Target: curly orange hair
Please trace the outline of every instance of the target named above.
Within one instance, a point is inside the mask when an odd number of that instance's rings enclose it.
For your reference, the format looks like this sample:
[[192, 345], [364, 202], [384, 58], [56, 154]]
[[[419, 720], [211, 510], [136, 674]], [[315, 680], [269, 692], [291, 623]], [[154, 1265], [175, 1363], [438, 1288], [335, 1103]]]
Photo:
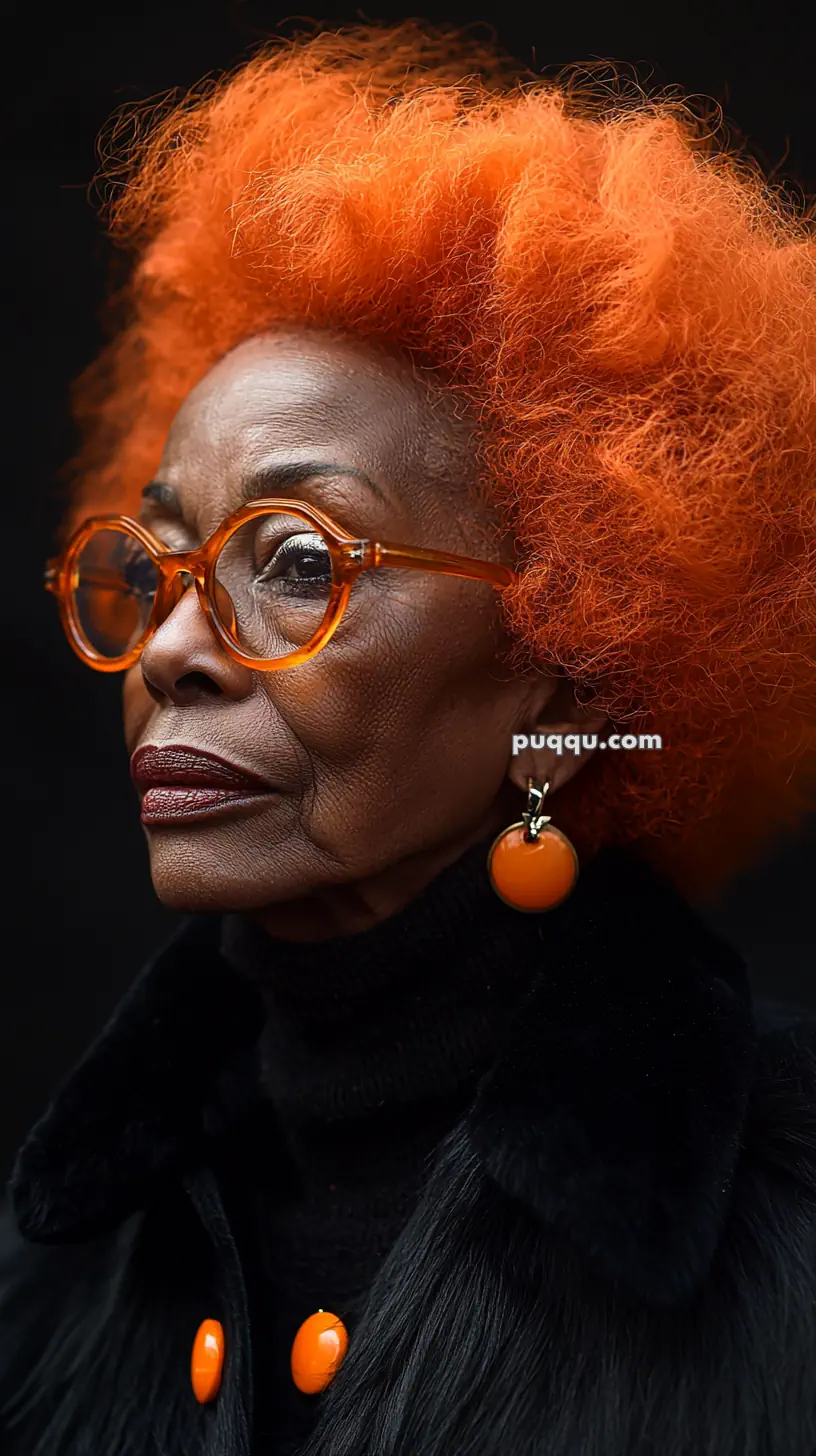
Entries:
[[216, 360], [244, 338], [287, 321], [311, 322], [397, 347], [469, 399], [480, 425], [481, 470], [502, 516], [515, 527], [523, 579], [506, 604], [520, 657], [564, 670], [624, 731], [661, 733], [663, 752], [602, 754], [575, 780], [569, 818], [584, 850], [614, 838], [638, 839], [692, 889], [748, 863], [758, 845], [812, 802], [816, 738], [816, 255], [810, 222], [680, 98], [622, 95], [575, 72], [548, 79], [522, 72], [471, 33], [404, 22], [275, 38], [236, 71], [153, 113], [124, 146], [125, 175], [109, 206], [111, 231], [135, 250], [135, 262], [117, 299], [128, 311], [106, 351], [77, 383], [76, 408], [85, 433], [72, 512], [131, 507], [158, 463], [168, 427], [184, 396]]

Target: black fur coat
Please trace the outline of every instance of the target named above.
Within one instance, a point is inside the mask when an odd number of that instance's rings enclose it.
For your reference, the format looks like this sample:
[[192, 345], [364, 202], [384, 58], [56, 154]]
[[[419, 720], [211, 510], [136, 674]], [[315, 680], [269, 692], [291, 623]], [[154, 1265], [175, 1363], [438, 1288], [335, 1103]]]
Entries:
[[[816, 1029], [809, 1018], [752, 1002], [743, 963], [652, 869], [612, 849], [596, 857], [557, 916], [559, 927], [514, 1027], [470, 1108], [441, 1146], [418, 1208], [379, 1271], [343, 1365], [326, 1393], [305, 1456], [812, 1456], [816, 1449]], [[232, 973], [218, 952], [217, 920], [194, 918], [136, 981], [116, 1014], [29, 1136], [13, 1171], [0, 1268], [0, 1448], [4, 1456], [266, 1456], [253, 1441], [253, 1358], [245, 1276], [222, 1198], [220, 1151], [259, 1093], [253, 1056], [264, 1014], [255, 988]], [[223, 1313], [229, 1353], [220, 1396], [211, 1406], [196, 1405], [189, 1384], [190, 1331], [216, 1307]]]

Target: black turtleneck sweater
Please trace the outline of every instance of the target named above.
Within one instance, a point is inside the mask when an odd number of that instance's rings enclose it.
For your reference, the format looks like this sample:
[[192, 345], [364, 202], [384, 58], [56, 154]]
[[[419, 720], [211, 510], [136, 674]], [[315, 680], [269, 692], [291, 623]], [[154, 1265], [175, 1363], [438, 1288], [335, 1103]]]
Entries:
[[[814, 1285], [813, 1028], [794, 1016], [758, 1018], [743, 963], [646, 863], [610, 848], [584, 867], [575, 894], [549, 915], [516, 914], [491, 892], [482, 843], [466, 853], [406, 909], [365, 934], [309, 947], [274, 941], [240, 918], [195, 917], [144, 971], [19, 1153], [11, 1183], [14, 1216], [26, 1243], [62, 1244], [63, 1250], [20, 1250], [0, 1273], [0, 1425], [13, 1423], [17, 1452], [202, 1449], [297, 1456], [324, 1414], [348, 1452], [378, 1445], [375, 1373], [410, 1456], [470, 1449], [484, 1425], [484, 1450], [637, 1451], [740, 1451], [804, 1452], [813, 1449]], [[321, 1306], [346, 1321], [353, 1364], [330, 1399], [297, 1392], [290, 1375], [291, 1343], [302, 1321]], [[228, 1339], [225, 1389], [207, 1411], [194, 1407], [187, 1362], [195, 1329], [204, 1317], [223, 1318]], [[469, 1107], [469, 1116], [395, 1268], [388, 1257], [417, 1204], [432, 1156]], [[396, 1299], [416, 1306], [391, 1344], [386, 1324]], [[517, 1380], [533, 1350], [532, 1384]], [[378, 1307], [360, 1316], [374, 1282]], [[254, 1399], [244, 1357], [252, 1353]]]
[[321, 1307], [342, 1318], [353, 1341], [355, 1320], [379, 1266], [413, 1210], [437, 1146], [472, 1101], [479, 1079], [493, 1060], [510, 1017], [540, 960], [545, 917], [516, 913], [495, 896], [485, 871], [489, 839], [467, 851], [406, 908], [366, 932], [310, 944], [275, 941], [245, 916], [229, 915], [222, 922], [222, 951], [229, 964], [261, 985], [268, 1012], [259, 1052], [265, 1099], [245, 1138], [232, 1142], [229, 1157], [235, 1176], [226, 1184], [248, 1287], [253, 1335], [257, 1456], [289, 1456], [302, 1443], [315, 1421], [320, 1399], [297, 1391], [290, 1373], [291, 1344], [302, 1321]]

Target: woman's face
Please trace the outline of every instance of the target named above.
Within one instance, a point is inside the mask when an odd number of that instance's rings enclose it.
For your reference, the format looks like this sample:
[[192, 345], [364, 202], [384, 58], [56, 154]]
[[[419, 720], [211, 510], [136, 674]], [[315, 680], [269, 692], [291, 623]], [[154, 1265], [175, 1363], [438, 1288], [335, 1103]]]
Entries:
[[[126, 676], [124, 704], [127, 748], [182, 746], [212, 754], [260, 777], [270, 791], [229, 806], [146, 826], [154, 885], [161, 900], [175, 908], [256, 911], [270, 927], [303, 937], [315, 932], [310, 916], [320, 903], [328, 931], [359, 928], [391, 909], [476, 839], [508, 822], [507, 789], [513, 734], [532, 730], [550, 689], [543, 679], [510, 678], [499, 664], [503, 639], [496, 591], [480, 582], [382, 567], [360, 575], [339, 628], [324, 650], [306, 664], [273, 672], [253, 671], [226, 655], [207, 624], [194, 591], [187, 591]], [[224, 358], [188, 397], [173, 423], [155, 484], [146, 492], [141, 517], [167, 545], [180, 550], [204, 540], [242, 501], [248, 483], [276, 464], [332, 462], [331, 474], [309, 475], [287, 489], [256, 484], [254, 495], [285, 495], [317, 505], [355, 535], [497, 559], [486, 510], [474, 502], [472, 445], [441, 416], [407, 366], [347, 341], [303, 330], [256, 338]]]

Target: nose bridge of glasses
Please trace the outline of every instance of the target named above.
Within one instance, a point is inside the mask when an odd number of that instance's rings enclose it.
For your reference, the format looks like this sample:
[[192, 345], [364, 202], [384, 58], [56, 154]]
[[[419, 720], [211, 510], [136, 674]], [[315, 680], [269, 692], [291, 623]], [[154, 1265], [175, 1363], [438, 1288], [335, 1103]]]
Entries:
[[236, 616], [232, 599], [223, 584], [217, 579], [212, 580], [211, 587], [215, 598], [214, 603], [208, 588], [208, 557], [200, 547], [189, 551], [162, 554], [159, 563], [161, 569], [154, 607], [156, 625], [162, 624], [178, 604], [190, 587], [196, 586], [196, 596], [205, 616], [215, 607], [216, 614], [227, 631], [234, 634], [236, 630]]
[[198, 552], [192, 551], [162, 553], [156, 560], [158, 569], [154, 606], [154, 614], [157, 624], [163, 623], [186, 593], [189, 587], [200, 581], [202, 590], [204, 585], [204, 571]]
[[205, 588], [206, 559], [199, 547], [183, 551], [166, 551], [154, 558], [159, 572], [157, 587], [157, 607], [162, 607], [164, 617], [175, 606], [190, 586], [197, 582], [201, 593]]
[[203, 582], [207, 563], [205, 554], [200, 547], [178, 551], [165, 550], [158, 554], [155, 559], [161, 575], [167, 582], [182, 577], [187, 579], [185, 585], [189, 585], [193, 578], [199, 579]]

